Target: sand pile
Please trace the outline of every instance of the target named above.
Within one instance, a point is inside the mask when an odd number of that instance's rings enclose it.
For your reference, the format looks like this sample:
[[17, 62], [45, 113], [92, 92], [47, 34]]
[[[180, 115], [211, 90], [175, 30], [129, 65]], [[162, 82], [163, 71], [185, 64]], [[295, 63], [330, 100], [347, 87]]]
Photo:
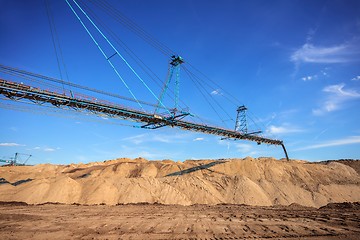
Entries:
[[338, 162], [316, 163], [311, 163], [304, 161], [286, 161], [269, 158], [254, 159], [249, 157], [244, 159], [210, 160], [190, 160], [183, 162], [174, 162], [170, 160], [156, 161], [148, 161], [142, 158], [134, 159], [118, 159], [109, 161], [86, 164], [58, 165], [46, 165], [7, 167], [0, 168], [0, 201], [21, 201], [31, 204], [36, 204], [48, 202], [91, 204], [120, 204], [145, 202], [152, 203], [191, 205], [192, 204], [217, 204], [221, 203], [259, 205], [265, 206], [274, 205], [288, 205], [293, 203], [306, 206], [317, 207], [336, 202], [360, 202], [360, 176], [352, 167]]

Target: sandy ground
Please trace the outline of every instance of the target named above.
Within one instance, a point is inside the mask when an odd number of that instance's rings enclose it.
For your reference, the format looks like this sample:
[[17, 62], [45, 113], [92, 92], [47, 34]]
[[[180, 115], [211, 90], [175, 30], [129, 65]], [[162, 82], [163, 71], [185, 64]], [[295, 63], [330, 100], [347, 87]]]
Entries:
[[360, 204], [334, 204], [318, 209], [296, 205], [284, 206], [262, 207], [239, 205], [193, 205], [189, 206], [150, 204], [134, 204], [113, 206], [101, 205], [94, 206], [49, 204], [39, 205], [26, 205], [4, 203], [0, 205], [0, 239], [7, 239], [235, 239], [254, 238], [263, 239], [267, 238], [280, 239], [359, 239], [360, 233]]

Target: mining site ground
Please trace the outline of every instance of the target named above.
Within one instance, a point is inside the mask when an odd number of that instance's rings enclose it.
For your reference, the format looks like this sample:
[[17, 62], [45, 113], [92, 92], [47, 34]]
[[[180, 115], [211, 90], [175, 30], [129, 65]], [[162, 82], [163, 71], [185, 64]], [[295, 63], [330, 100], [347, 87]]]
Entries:
[[221, 204], [217, 205], [192, 205], [188, 206], [153, 204], [129, 204], [113, 206], [105, 205], [82, 205], [54, 204], [28, 205], [24, 203], [10, 203], [2, 202], [0, 206], [0, 236], [1, 240], [10, 239], [250, 239], [254, 238], [263, 239], [360, 239], [360, 203], [329, 204], [321, 208], [304, 207], [296, 204], [288, 206], [272, 206], [264, 207], [256, 206]]

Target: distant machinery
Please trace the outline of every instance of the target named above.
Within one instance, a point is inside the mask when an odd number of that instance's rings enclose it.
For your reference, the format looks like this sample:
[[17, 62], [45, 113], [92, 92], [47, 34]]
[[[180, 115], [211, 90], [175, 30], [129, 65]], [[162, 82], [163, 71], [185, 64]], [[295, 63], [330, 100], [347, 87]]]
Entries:
[[[5, 165], [12, 166], [25, 166], [27, 162], [32, 156], [32, 155], [20, 153], [15, 153], [15, 156], [9, 159], [0, 159], [0, 162], [4, 163], [8, 163]], [[21, 158], [21, 156], [24, 156], [25, 158], [23, 161]]]

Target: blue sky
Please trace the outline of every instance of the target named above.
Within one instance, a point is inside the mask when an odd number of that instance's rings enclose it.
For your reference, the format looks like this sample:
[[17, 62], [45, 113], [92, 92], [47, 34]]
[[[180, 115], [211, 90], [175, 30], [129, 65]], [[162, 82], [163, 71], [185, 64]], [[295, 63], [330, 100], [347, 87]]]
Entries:
[[[264, 132], [264, 136], [284, 140], [291, 158], [314, 161], [343, 158], [360, 158], [360, 2], [355, 0], [301, 1], [180, 1], [133, 1], [110, 1], [115, 7], [161, 42], [185, 59], [185, 66], [193, 65], [220, 86], [209, 88], [207, 93], [217, 100], [234, 119], [237, 106], [224, 100], [226, 94], [232, 95], [249, 108], [249, 116], [255, 123], [254, 128], [260, 127]], [[277, 158], [284, 157], [281, 147], [262, 145], [245, 141], [221, 141], [220, 137], [168, 128], [145, 130], [131, 127], [134, 123], [120, 120], [22, 103], [14, 103], [1, 97], [0, 104], [0, 158], [9, 158], [17, 152], [34, 155], [28, 162], [34, 164], [49, 162], [58, 164], [97, 161], [122, 157], [179, 160], [205, 158], [219, 158], [271, 156]], [[0, 0], [0, 63], [6, 65], [53, 77], [60, 78], [44, 1]], [[69, 81], [78, 84], [131, 97], [65, 2], [51, 0], [50, 4]], [[169, 57], [162, 54], [122, 25], [93, 8], [102, 19], [137, 56], [163, 81], [166, 79]], [[220, 121], [185, 73], [181, 71], [180, 99], [189, 107], [191, 112], [217, 125], [223, 125], [232, 129], [235, 125], [230, 121]], [[156, 104], [156, 101], [146, 89], [136, 82], [123, 65], [117, 59], [120, 70], [139, 99]], [[161, 89], [154, 87], [146, 75], [141, 75], [158, 96]], [[106, 53], [110, 55], [111, 49], [102, 41]], [[12, 80], [12, 76], [0, 73], [1, 78]], [[134, 103], [118, 102], [126, 106], [137, 107]], [[66, 73], [61, 65], [63, 79]], [[171, 100], [165, 99], [166, 104], [171, 104]]]

